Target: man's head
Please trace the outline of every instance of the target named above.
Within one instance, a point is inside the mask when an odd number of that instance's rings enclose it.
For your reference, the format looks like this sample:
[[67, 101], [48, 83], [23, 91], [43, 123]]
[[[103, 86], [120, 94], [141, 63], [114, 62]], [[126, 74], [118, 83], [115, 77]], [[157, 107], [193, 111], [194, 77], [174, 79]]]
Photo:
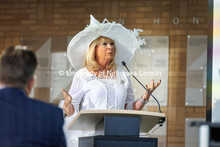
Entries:
[[25, 89], [26, 93], [29, 94], [34, 82], [34, 78], [33, 78], [37, 65], [37, 60], [34, 52], [30, 50], [25, 50], [20, 47], [10, 47], [5, 50], [2, 53], [0, 61], [0, 80], [1, 84], [6, 85], [4, 86], [15, 87]]

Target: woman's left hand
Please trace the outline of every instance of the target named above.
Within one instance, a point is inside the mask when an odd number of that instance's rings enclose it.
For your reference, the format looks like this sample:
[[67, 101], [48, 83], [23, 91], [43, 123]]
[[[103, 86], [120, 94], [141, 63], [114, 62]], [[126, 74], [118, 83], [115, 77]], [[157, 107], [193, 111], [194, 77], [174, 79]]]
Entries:
[[[157, 83], [155, 85], [154, 80], [152, 80], [149, 86], [147, 84], [146, 86], [147, 90], [151, 93], [161, 84], [161, 80]], [[147, 101], [150, 97], [150, 95], [146, 90], [143, 96], [142, 95], [142, 100]]]

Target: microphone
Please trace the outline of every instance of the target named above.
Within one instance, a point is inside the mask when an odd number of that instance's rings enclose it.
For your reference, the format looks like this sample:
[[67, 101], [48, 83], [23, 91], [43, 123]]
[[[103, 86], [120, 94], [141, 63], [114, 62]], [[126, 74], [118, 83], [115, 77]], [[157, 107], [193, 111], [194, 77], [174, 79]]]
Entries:
[[158, 101], [153, 95], [152, 93], [148, 91], [148, 90], [136, 77], [132, 74], [131, 73], [127, 66], [126, 67], [126, 63], [123, 61], [122, 60], [122, 64], [127, 70], [135, 79], [137, 82], [138, 80], [138, 82], [150, 95], [154, 98], [157, 103], [159, 108], [159, 112], [162, 113], [159, 102]]

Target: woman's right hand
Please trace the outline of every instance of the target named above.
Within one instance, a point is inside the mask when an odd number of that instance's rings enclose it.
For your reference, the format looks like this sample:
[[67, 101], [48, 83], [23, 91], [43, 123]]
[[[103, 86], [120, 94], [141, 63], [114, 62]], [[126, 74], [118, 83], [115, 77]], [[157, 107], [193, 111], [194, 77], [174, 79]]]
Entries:
[[72, 104], [71, 103], [72, 99], [71, 95], [69, 95], [62, 87], [62, 92], [65, 99], [63, 107], [63, 109], [67, 115], [72, 115], [74, 113], [74, 109]]
[[65, 102], [66, 104], [71, 103], [72, 99], [71, 95], [69, 95], [62, 87], [62, 92], [65, 99]]

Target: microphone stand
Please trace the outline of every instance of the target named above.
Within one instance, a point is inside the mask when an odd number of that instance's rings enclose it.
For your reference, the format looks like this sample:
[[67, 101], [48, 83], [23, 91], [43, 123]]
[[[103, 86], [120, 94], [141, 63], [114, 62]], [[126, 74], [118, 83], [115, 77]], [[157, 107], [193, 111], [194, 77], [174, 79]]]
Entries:
[[[153, 95], [150, 91], [149, 93], [149, 91], [136, 77], [132, 74], [131, 73], [127, 66], [126, 67], [126, 63], [123, 61], [122, 60], [122, 64], [133, 77], [133, 79], [134, 77], [136, 81], [151, 95], [149, 96], [152, 96], [157, 103], [158, 104], [159, 112], [162, 113], [159, 102], [158, 101]], [[158, 123], [161, 127], [165, 121], [165, 118], [160, 118]]]

